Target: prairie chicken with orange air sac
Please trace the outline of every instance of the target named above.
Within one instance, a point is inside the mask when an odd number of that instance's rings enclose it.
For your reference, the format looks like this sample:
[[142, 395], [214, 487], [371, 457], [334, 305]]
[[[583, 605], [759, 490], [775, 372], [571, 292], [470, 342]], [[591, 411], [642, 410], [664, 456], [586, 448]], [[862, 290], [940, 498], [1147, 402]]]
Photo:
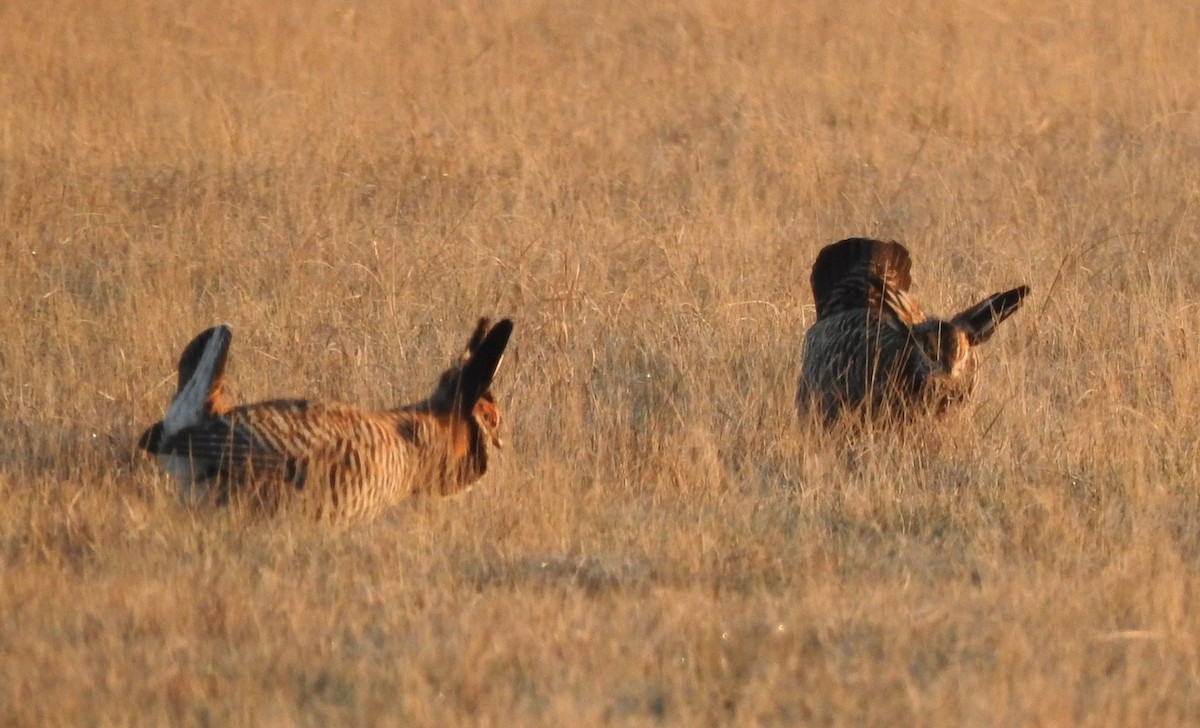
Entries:
[[232, 336], [229, 326], [219, 325], [200, 334], [185, 349], [179, 363], [178, 391], [165, 417], [142, 433], [138, 446], [154, 454], [177, 481], [185, 499], [241, 504], [268, 514], [283, 510], [321, 521], [341, 521], [370, 517], [416, 493], [449, 495], [467, 488], [487, 471], [490, 447], [500, 447], [500, 412], [490, 388], [514, 326], [507, 318], [490, 327], [487, 319], [480, 319], [464, 353], [440, 378], [430, 398], [391, 410], [371, 411], [342, 404], [280, 399], [235, 407], [225, 393], [224, 369]]
[[907, 249], [899, 243], [852, 237], [827, 246], [819, 253], [810, 277], [816, 306], [816, 321], [807, 333], [796, 402], [802, 418], [815, 411], [829, 426], [850, 411], [868, 419], [893, 419], [924, 411], [941, 412], [948, 404], [965, 399], [973, 390], [978, 362], [976, 347], [991, 338], [997, 325], [1017, 310], [1030, 289], [1024, 285], [988, 297], [947, 320], [927, 318], [909, 293], [911, 261]]

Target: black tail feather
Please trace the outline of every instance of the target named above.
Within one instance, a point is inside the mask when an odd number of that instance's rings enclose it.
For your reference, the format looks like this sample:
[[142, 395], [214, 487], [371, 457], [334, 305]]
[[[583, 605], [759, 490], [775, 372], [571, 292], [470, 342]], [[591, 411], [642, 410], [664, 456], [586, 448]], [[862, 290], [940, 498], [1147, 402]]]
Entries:
[[981, 344], [990, 338], [998, 325], [1016, 311], [1030, 291], [1028, 286], [1023, 285], [1016, 288], [990, 296], [984, 300], [954, 317], [953, 323], [966, 331], [969, 342], [973, 345]]

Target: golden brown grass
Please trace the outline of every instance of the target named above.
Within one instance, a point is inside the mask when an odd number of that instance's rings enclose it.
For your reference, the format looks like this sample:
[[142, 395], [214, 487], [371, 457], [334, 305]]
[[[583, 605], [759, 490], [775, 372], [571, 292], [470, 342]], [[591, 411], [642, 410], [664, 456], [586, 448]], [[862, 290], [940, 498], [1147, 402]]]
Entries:
[[[0, 528], [0, 724], [808, 725], [1168, 725], [1200, 722], [1200, 394], [1198, 220], [1200, 12], [1195, 4], [1001, 1], [600, 3], [505, 0], [466, 3], [56, 1], [0, 4]], [[464, 497], [423, 503], [341, 533], [182, 510], [159, 470], [132, 451], [136, 434], [166, 408], [177, 352], [201, 327], [228, 320], [236, 330], [230, 372], [244, 399], [301, 394], [378, 405], [423, 397], [478, 315], [513, 315], [519, 329], [494, 391], [507, 405], [509, 446], [487, 479]], [[950, 311], [1000, 288], [1029, 281], [1035, 293], [985, 350], [985, 387], [971, 408], [903, 439], [878, 433], [852, 448], [794, 423], [792, 400], [801, 335], [812, 315], [807, 269], [820, 245], [853, 233], [901, 238], [915, 253], [915, 292], [932, 311]]]

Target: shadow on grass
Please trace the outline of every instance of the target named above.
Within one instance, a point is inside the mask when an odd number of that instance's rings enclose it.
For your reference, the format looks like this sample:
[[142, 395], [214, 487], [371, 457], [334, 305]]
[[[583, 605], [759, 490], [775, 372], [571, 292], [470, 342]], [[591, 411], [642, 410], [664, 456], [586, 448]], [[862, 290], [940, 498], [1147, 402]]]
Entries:
[[464, 569], [464, 579], [478, 590], [498, 588], [582, 591], [589, 596], [596, 596], [619, 591], [642, 591], [658, 581], [655, 569], [649, 562], [629, 557], [578, 554], [569, 552], [561, 554], [547, 554], [522, 557], [505, 561], [471, 564]]

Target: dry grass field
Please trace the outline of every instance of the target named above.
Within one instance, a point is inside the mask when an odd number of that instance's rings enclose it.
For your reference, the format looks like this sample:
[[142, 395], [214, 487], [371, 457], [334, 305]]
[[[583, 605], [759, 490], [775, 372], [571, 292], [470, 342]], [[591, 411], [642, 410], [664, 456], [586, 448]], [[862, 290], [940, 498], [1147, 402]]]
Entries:
[[[1200, 723], [1200, 85], [1200, 7], [1193, 2], [873, 0], [641, 2], [281, 0], [53, 0], [0, 4], [0, 725], [475, 725], [1168, 726]], [[179, 350], [201, 328], [226, 320], [236, 331], [229, 371], [243, 401], [297, 394], [383, 407], [424, 397], [479, 315], [513, 316], [518, 328], [494, 389], [506, 409], [507, 446], [486, 479], [461, 497], [408, 504], [378, 520], [337, 531], [182, 508], [166, 476], [133, 448], [138, 433], [167, 407]], [[852, 234], [899, 238], [913, 250], [915, 294], [937, 313], [1026, 281], [1034, 294], [986, 347], [980, 396], [945, 421], [847, 442], [798, 424], [792, 404], [802, 333], [813, 318], [808, 269], [821, 245]]]

